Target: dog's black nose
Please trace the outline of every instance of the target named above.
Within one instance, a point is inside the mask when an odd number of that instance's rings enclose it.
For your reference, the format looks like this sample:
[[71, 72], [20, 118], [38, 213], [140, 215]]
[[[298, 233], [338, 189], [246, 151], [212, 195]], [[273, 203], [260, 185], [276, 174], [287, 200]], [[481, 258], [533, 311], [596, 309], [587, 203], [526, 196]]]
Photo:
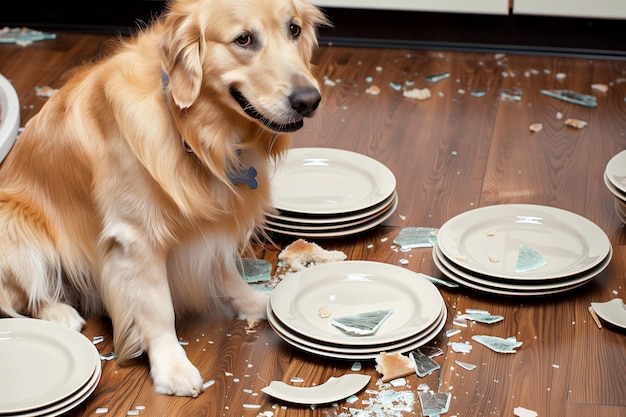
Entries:
[[318, 90], [313, 87], [299, 87], [294, 89], [289, 98], [292, 108], [304, 117], [310, 117], [320, 104], [321, 96]]

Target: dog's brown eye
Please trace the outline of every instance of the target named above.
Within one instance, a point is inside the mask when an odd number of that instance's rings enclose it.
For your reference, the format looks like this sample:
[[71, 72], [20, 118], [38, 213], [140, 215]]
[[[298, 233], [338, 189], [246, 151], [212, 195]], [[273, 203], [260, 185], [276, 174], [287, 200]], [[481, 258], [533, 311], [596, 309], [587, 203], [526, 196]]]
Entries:
[[248, 34], [241, 34], [235, 39], [235, 43], [240, 46], [244, 47], [248, 47], [252, 45], [253, 43], [253, 39], [252, 35]]
[[297, 38], [300, 36], [301, 32], [301, 28], [300, 26], [293, 23], [291, 23], [289, 28], [290, 30], [290, 32], [293, 38]]

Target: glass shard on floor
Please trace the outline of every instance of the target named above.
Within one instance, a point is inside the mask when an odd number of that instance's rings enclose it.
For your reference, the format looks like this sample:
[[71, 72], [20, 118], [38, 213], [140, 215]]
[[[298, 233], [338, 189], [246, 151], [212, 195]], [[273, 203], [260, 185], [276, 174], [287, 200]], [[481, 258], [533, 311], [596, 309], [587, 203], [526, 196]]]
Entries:
[[502, 338], [494, 336], [474, 335], [472, 339], [496, 352], [503, 353], [516, 353], [515, 349], [521, 346], [523, 342], [518, 342], [515, 336], [507, 338]]
[[466, 313], [459, 316], [458, 318], [482, 323], [491, 324], [501, 321], [505, 318], [499, 315], [493, 315], [488, 312], [484, 311], [467, 311]]
[[422, 415], [427, 416], [437, 416], [448, 412], [450, 403], [451, 396], [450, 393], [435, 392], [429, 391], [425, 391], [423, 392], [418, 392], [419, 399], [422, 407]]
[[597, 100], [595, 96], [588, 95], [568, 90], [541, 90], [541, 93], [548, 96], [567, 102], [580, 105], [586, 107], [594, 108], [597, 107]]
[[436, 241], [436, 235], [439, 229], [426, 227], [404, 227], [400, 231], [393, 242], [401, 247], [401, 249], [405, 250], [424, 247], [432, 247]]
[[239, 272], [246, 282], [250, 283], [270, 281], [272, 265], [268, 262], [262, 259], [248, 258], [243, 258], [237, 264]]
[[409, 353], [409, 357], [413, 360], [415, 364], [416, 374], [420, 377], [424, 377], [431, 374], [436, 370], [440, 369], [440, 365], [435, 361], [425, 354], [419, 349], [417, 349]]
[[394, 312], [391, 308], [387, 310], [381, 310], [339, 317], [333, 319], [332, 324], [346, 333], [350, 335], [359, 336], [365, 336], [374, 334], [386, 319]]
[[428, 82], [435, 83], [441, 81], [450, 77], [450, 73], [446, 72], [442, 73], [425, 76], [427, 77], [423, 78]]

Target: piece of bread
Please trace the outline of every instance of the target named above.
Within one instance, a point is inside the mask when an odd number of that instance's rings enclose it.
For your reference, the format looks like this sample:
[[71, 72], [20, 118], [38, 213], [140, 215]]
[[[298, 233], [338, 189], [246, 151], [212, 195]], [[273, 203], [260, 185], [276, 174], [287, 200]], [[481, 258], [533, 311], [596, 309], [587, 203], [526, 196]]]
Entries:
[[302, 239], [298, 239], [283, 249], [278, 256], [279, 260], [284, 262], [292, 271], [296, 272], [317, 264], [344, 261], [347, 257], [343, 252], [336, 250], [329, 251], [324, 249], [315, 243], [306, 241]]
[[388, 382], [392, 380], [410, 375], [416, 372], [414, 361], [410, 358], [398, 352], [392, 353], [381, 352], [375, 359], [376, 363], [376, 369], [382, 376], [382, 382]]

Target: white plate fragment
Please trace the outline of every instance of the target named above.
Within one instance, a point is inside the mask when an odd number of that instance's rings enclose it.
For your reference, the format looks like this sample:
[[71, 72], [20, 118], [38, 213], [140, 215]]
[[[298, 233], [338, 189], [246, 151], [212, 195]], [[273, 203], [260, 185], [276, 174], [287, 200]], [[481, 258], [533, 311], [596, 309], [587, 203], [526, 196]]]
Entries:
[[517, 407], [515, 408], [514, 409], [514, 415], [517, 417], [538, 417], [538, 413], [532, 410], [527, 409], [522, 407]]
[[268, 386], [261, 389], [261, 391], [275, 398], [297, 404], [325, 404], [344, 399], [362, 390], [369, 382], [371, 378], [369, 375], [355, 374], [346, 374], [339, 377], [331, 377], [324, 383], [320, 385], [309, 387], [298, 387], [287, 384], [281, 381], [272, 381]]

